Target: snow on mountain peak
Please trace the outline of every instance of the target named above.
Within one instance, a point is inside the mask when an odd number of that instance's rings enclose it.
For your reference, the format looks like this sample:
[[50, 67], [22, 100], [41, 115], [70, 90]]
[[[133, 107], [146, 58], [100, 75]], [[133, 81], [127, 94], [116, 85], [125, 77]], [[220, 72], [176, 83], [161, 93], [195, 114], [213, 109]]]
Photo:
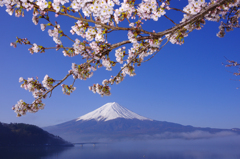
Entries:
[[76, 119], [76, 121], [83, 120], [91, 120], [93, 119], [99, 121], [105, 121], [112, 120], [118, 118], [132, 119], [147, 120], [151, 120], [151, 119], [141, 116], [119, 105], [118, 103], [114, 102], [112, 103], [108, 103], [97, 109], [80, 117]]

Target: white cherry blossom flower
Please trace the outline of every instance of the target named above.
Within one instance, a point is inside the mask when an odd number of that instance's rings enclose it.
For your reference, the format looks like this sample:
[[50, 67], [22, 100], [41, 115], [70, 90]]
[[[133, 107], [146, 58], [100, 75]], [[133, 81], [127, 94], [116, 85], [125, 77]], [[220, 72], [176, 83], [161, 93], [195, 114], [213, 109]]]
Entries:
[[37, 44], [35, 43], [34, 43], [32, 48], [33, 52], [37, 53], [39, 50], [39, 48]]
[[48, 7], [48, 2], [45, 0], [38, 0], [36, 4], [40, 7], [41, 10], [43, 10]]

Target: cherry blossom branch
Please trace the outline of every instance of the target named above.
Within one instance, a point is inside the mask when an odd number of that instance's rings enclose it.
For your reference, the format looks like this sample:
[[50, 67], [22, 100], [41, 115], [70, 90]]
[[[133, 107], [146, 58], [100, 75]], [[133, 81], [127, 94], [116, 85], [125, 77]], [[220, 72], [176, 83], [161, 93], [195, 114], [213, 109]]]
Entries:
[[[81, 18], [77, 17], [76, 17], [67, 13], [63, 13], [59, 12], [58, 14], [60, 15], [69, 17], [76, 20], [80, 20], [85, 22], [89, 22], [102, 26], [104, 28], [115, 30], [134, 30], [142, 32], [146, 34], [152, 34], [152, 32], [149, 32], [142, 29], [134, 28], [127, 28], [115, 26], [111, 26], [104, 24], [103, 23], [92, 20], [87, 19], [80, 17]], [[46, 9], [46, 11], [53, 12], [55, 13], [55, 10], [53, 9]], [[40, 8], [36, 5], [35, 6], [36, 8]]]
[[116, 79], [126, 67], [128, 67], [138, 56], [139, 55], [149, 47], [151, 45], [147, 45], [139, 51], [130, 61], [131, 62], [129, 62], [124, 66], [123, 66], [116, 76], [114, 78], [115, 81]]
[[204, 8], [197, 14], [192, 16], [187, 20], [186, 21], [179, 24], [173, 27], [162, 32], [156, 33], [152, 33], [153, 36], [161, 37], [167, 34], [174, 32], [179, 29], [182, 28], [187, 25], [191, 23], [193, 23], [197, 21], [201, 18], [203, 18], [205, 14], [206, 14], [210, 11], [221, 5], [225, 3], [230, 0], [220, 0], [220, 1], [210, 5], [208, 7]]
[[[156, 54], [160, 52], [163, 47], [170, 41], [170, 39], [169, 37], [166, 43], [165, 41], [165, 44], [160, 47], [150, 58], [142, 62], [146, 62], [152, 59]], [[163, 38], [163, 40], [164, 40], [164, 39]]]
[[71, 74], [72, 76], [72, 72], [69, 72], [66, 76], [55, 85], [50, 89], [42, 95], [40, 96], [36, 99], [35, 99], [33, 103], [37, 103], [35, 102], [41, 99], [49, 93], [53, 91], [56, 87], [63, 83]]
[[[188, 20], [173, 27], [164, 31], [158, 33], [145, 31], [146, 30], [135, 28], [127, 28], [115, 26], [111, 26], [104, 24], [101, 23], [96, 21], [83, 18], [76, 17], [72, 15], [65, 13], [57, 13], [60, 15], [66, 16], [74, 19], [79, 20], [86, 22], [92, 22], [92, 23], [100, 25], [105, 28], [115, 30], [134, 30], [142, 32], [146, 34], [148, 34], [152, 35], [156, 37], [161, 37], [167, 34], [174, 32], [179, 29], [182, 28], [187, 25], [191, 23], [193, 23], [197, 21], [210, 11], [223, 4], [227, 2], [225, 1], [230, 1], [228, 0], [220, 0], [220, 1], [210, 5], [207, 7], [202, 9], [198, 14], [191, 16]], [[46, 10], [51, 12], [55, 12], [55, 10], [51, 9], [46, 9]], [[35, 4], [36, 8], [40, 8], [36, 5]], [[145, 39], [148, 39], [146, 36]]]
[[[33, 9], [33, 23], [37, 25], [40, 18], [44, 18], [50, 23], [41, 25], [41, 29], [44, 30], [46, 26], [53, 26], [54, 30], [49, 29], [48, 32], [49, 35], [58, 46], [46, 48], [36, 44], [32, 44], [27, 40], [18, 39], [16, 43], [11, 43], [15, 48], [17, 43], [31, 45], [30, 52], [43, 52], [47, 49], [54, 49], [58, 50], [62, 47], [64, 56], [72, 56], [81, 55], [86, 62], [78, 65], [73, 63], [72, 68], [62, 80], [58, 81], [51, 78], [46, 75], [43, 80], [42, 84], [32, 78], [24, 79], [20, 78], [19, 81], [24, 82], [21, 87], [32, 92], [35, 99], [32, 104], [28, 104], [20, 100], [14, 107], [15, 111], [18, 115], [24, 115], [27, 111], [36, 112], [40, 109], [43, 109], [44, 105], [41, 100], [46, 97], [50, 92], [50, 97], [53, 90], [61, 84], [63, 93], [69, 95], [76, 89], [73, 85], [76, 79], [86, 80], [92, 76], [94, 71], [98, 68], [104, 66], [107, 70], [111, 70], [118, 63], [123, 64], [123, 61], [127, 61], [113, 79], [104, 80], [102, 85], [97, 84], [89, 88], [95, 93], [96, 92], [102, 95], [110, 95], [110, 88], [108, 84], [118, 83], [122, 81], [127, 74], [131, 76], [135, 75], [135, 65], [140, 66], [142, 62], [150, 61], [169, 41], [174, 44], [184, 44], [184, 38], [192, 31], [196, 29], [201, 29], [206, 20], [218, 21], [223, 17], [227, 15], [227, 23], [222, 23], [220, 27], [220, 37], [224, 35], [222, 30], [231, 30], [235, 27], [239, 27], [238, 21], [239, 5], [239, 1], [227, 0], [216, 0], [206, 4], [205, 0], [189, 1], [189, 4], [182, 10], [175, 8], [170, 8], [170, 0], [159, 0], [158, 2], [154, 0], [137, 2], [124, 0], [120, 8], [114, 8], [115, 4], [120, 4], [118, 0], [110, 1], [111, 0], [103, 1], [82, 1], [82, 7], [78, 1], [74, 0], [69, 0], [73, 3], [68, 7], [63, 5], [68, 2], [64, 0], [49, 2], [45, 0], [28, 1], [24, 3], [18, 0], [14, 1], [5, 1], [1, 3], [7, 6], [7, 11], [10, 15], [15, 11], [15, 15], [19, 17], [24, 15], [22, 10], [29, 10]], [[50, 21], [48, 13], [53, 11], [57, 16], [61, 15], [73, 19], [78, 20], [69, 32], [76, 34], [87, 40], [82, 42], [78, 39], [73, 40], [61, 30], [60, 25], [56, 22], [54, 26]], [[163, 16], [172, 22], [175, 26], [161, 32], [149, 31], [142, 29], [143, 20], [147, 20], [152, 19], [156, 21]], [[108, 43], [107, 34], [116, 31], [128, 31], [128, 40], [123, 41], [113, 44]], [[166, 10], [172, 10], [170, 9], [184, 13], [184, 17], [179, 24], [176, 23], [166, 15]], [[70, 47], [64, 47], [60, 39], [63, 35], [75, 44]], [[74, 79], [73, 83], [69, 85], [62, 84], [71, 74]], [[129, 27], [120, 27], [116, 24], [125, 20], [129, 21]], [[110, 59], [109, 53], [115, 49], [116, 62]], [[124, 45], [132, 42], [132, 46], [129, 50], [127, 55]], [[239, 64], [228, 60], [230, 66], [238, 66]], [[161, 42], [166, 39], [168, 40], [162, 46]], [[78, 12], [78, 17], [71, 14]], [[85, 17], [80, 14], [81, 9]], [[131, 18], [135, 19], [137, 16], [138, 20], [130, 20]], [[144, 61], [147, 56], [151, 57]], [[58, 83], [53, 86], [56, 81]]]
[[[44, 19], [48, 21], [50, 26], [56, 27], [57, 29], [60, 29], [60, 27], [58, 28], [57, 27], [53, 25], [49, 18], [44, 17]], [[74, 42], [76, 42], [72, 39], [66, 34], [62, 31], [61, 35], [62, 33], [62, 37], [63, 36], [67, 37], [70, 41]]]

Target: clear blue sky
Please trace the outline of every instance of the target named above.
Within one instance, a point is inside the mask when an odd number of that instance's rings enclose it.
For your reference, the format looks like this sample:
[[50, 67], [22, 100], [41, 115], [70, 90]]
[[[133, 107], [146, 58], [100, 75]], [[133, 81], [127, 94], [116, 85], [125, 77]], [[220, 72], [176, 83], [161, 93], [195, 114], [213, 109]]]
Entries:
[[[145, 63], [140, 67], [136, 69], [137, 76], [131, 77], [127, 77], [121, 84], [112, 86], [112, 95], [108, 97], [102, 97], [89, 91], [87, 87], [95, 83], [101, 83], [103, 79], [109, 78], [112, 75], [116, 75], [119, 65], [111, 72], [107, 71], [103, 68], [99, 69], [89, 80], [85, 81], [77, 80], [76, 85], [77, 89], [71, 96], [67, 96], [62, 93], [61, 88], [54, 90], [52, 97], [45, 100], [46, 105], [45, 109], [33, 114], [29, 113], [25, 116], [18, 118], [11, 108], [18, 101], [22, 99], [27, 102], [31, 103], [34, 99], [30, 93], [21, 88], [18, 81], [19, 77], [34, 77], [38, 76], [41, 82], [46, 74], [56, 79], [62, 79], [71, 67], [71, 63], [81, 63], [81, 56], [72, 58], [68, 57], [64, 57], [61, 51], [48, 51], [43, 54], [37, 54], [31, 55], [28, 51], [29, 46], [19, 46], [14, 49], [9, 44], [14, 41], [16, 36], [23, 38], [26, 37], [32, 42], [45, 46], [55, 46], [54, 42], [48, 35], [47, 31], [42, 32], [39, 25], [35, 26], [31, 20], [31, 14], [27, 13], [24, 18], [17, 18], [9, 15], [5, 12], [5, 8], [0, 8], [0, 19], [1, 23], [0, 28], [0, 45], [1, 51], [0, 64], [1, 82], [0, 99], [1, 103], [0, 112], [0, 122], [21, 122], [44, 126], [53, 125], [77, 118], [103, 105], [108, 102], [116, 102], [125, 107], [143, 116], [157, 120], [201, 127], [228, 128], [240, 127], [240, 99], [240, 90], [235, 89], [240, 86], [240, 81], [229, 80], [232, 79], [240, 79], [226, 71], [231, 69], [225, 68], [222, 64], [225, 60], [224, 56], [230, 59], [240, 61], [239, 51], [240, 49], [239, 41], [240, 29], [227, 33], [225, 37], [221, 39], [215, 36], [218, 31], [219, 23], [208, 22], [201, 31], [193, 31], [185, 40], [185, 44], [181, 46], [169, 44], [150, 61]], [[150, 22], [146, 24], [145, 29], [159, 31], [170, 26], [171, 23], [165, 20], [162, 20], [156, 23]], [[68, 20], [65, 18], [58, 18], [63, 29], [67, 32], [76, 20]], [[127, 38], [127, 33], [109, 36], [113, 43]], [[66, 81], [66, 84], [70, 84], [73, 79]], [[182, 16], [177, 17], [178, 22]]]

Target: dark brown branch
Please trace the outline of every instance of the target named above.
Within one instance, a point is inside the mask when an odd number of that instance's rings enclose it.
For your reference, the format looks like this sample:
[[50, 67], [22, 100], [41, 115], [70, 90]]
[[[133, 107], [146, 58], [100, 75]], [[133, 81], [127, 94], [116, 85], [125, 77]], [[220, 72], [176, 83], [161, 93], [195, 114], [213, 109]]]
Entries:
[[[58, 49], [58, 47], [51, 47], [46, 48], [44, 47], [45, 50], [52, 49]], [[61, 49], [69, 49], [73, 47], [71, 47], [59, 47]]]
[[177, 25], [177, 23], [176, 23], [171, 19], [165, 15], [163, 16], [165, 17], [169, 20], [174, 24]]
[[185, 14], [190, 14], [180, 9], [170, 7], [170, 9], [174, 10], [179, 11]]
[[34, 100], [34, 103], [36, 103], [36, 101], [40, 100], [41, 99], [49, 93], [53, 91], [53, 89], [54, 89], [67, 79], [71, 74], [72, 76], [72, 72], [69, 73], [59, 82], [46, 92], [42, 95], [41, 96]]
[[229, 0], [220, 0], [219, 2], [212, 4], [209, 6], [203, 9], [198, 14], [194, 15], [188, 19], [188, 20], [177, 25], [173, 27], [162, 32], [154, 33], [151, 34], [158, 37], [161, 37], [167, 34], [172, 33], [179, 29], [180, 29], [189, 24], [192, 23], [193, 23], [200, 19], [198, 18], [203, 18], [205, 14], [206, 14], [210, 11], [223, 4], [227, 2]]
[[67, 35], [63, 33], [63, 36], [67, 37], [70, 41], [75, 42], [74, 40], [73, 40]]

